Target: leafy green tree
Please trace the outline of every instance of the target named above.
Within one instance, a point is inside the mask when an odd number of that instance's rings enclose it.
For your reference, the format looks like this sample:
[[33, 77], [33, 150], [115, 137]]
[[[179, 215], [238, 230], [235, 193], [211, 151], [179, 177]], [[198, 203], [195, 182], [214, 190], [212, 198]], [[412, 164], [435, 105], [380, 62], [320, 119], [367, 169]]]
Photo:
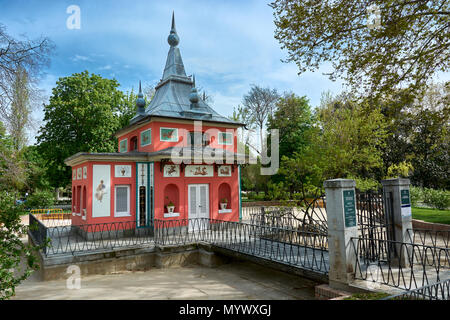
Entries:
[[23, 158], [25, 164], [27, 177], [26, 180], [26, 191], [31, 194], [38, 190], [48, 190], [52, 189], [50, 185], [49, 179], [46, 166], [46, 161], [43, 156], [39, 151], [37, 146], [27, 146], [22, 150]]
[[290, 157], [295, 152], [301, 152], [305, 147], [311, 143], [309, 134], [308, 133], [314, 124], [314, 119], [309, 102], [306, 96], [300, 97], [297, 96], [293, 93], [284, 93], [277, 103], [274, 115], [269, 117], [268, 124], [268, 129], [279, 129], [279, 154], [281, 159], [284, 156]]
[[388, 123], [387, 129], [388, 135], [385, 146], [381, 149], [384, 163], [384, 167], [381, 177], [392, 175], [388, 172], [396, 168], [397, 174], [403, 175], [405, 170], [400, 174], [399, 169], [404, 162], [410, 165], [408, 175], [414, 184], [426, 187], [445, 188], [450, 188], [449, 147], [450, 134], [449, 125], [450, 82], [438, 84], [434, 84], [418, 99], [412, 100], [402, 91], [394, 93], [390, 99], [379, 100]]
[[121, 117], [125, 114], [128, 118], [129, 114], [125, 112], [127, 103], [124, 104], [124, 94], [118, 90], [119, 84], [115, 79], [106, 79], [94, 74], [84, 71], [58, 80], [48, 104], [44, 106], [44, 117], [45, 125], [40, 129], [40, 133], [37, 138], [39, 151], [46, 160], [51, 185], [55, 187], [65, 186], [70, 182], [71, 174], [70, 168], [63, 163], [65, 159], [79, 152], [115, 152], [117, 148], [117, 140], [113, 134], [122, 126]]
[[314, 71], [326, 63], [331, 63], [334, 70], [329, 73], [331, 79], [342, 78], [348, 81], [354, 90], [369, 91], [373, 93], [389, 93], [394, 88], [408, 87], [415, 92], [424, 89], [424, 84], [439, 72], [444, 72], [448, 70], [450, 59], [450, 42], [448, 21], [450, 13], [448, 1], [409, 1], [363, 0], [359, 1], [349, 0], [326, 1], [306, 0], [275, 0], [270, 5], [274, 10], [274, 21], [276, 26], [275, 37], [288, 52], [287, 62], [296, 62], [300, 73], [310, 70]]
[[128, 125], [130, 120], [136, 115], [136, 102], [137, 96], [138, 95], [134, 94], [134, 90], [132, 88], [131, 92], [126, 92], [118, 106], [119, 108], [120, 118], [120, 122], [119, 126], [120, 128], [124, 127]]
[[315, 136], [317, 140], [313, 143], [319, 147], [318, 153], [322, 156], [324, 166], [323, 179], [340, 178], [344, 178], [350, 175], [367, 178], [375, 176], [375, 170], [381, 168], [383, 164], [381, 148], [384, 146], [387, 134], [386, 129], [386, 120], [379, 107], [375, 107], [364, 102], [359, 103], [353, 100], [351, 96], [342, 95], [335, 98], [322, 100], [321, 105], [318, 110], [319, 124], [321, 130], [321, 134]]
[[443, 110], [436, 111], [428, 110], [421, 110], [415, 117], [415, 129], [411, 136], [410, 145], [411, 153], [409, 156], [413, 170], [411, 178], [413, 183], [419, 185], [427, 187], [450, 189], [450, 132], [449, 121], [450, 109], [448, 106]]
[[22, 189], [26, 182], [26, 177], [25, 164], [22, 159], [22, 153], [14, 149], [14, 142], [11, 136], [6, 134], [6, 128], [0, 120], [0, 190], [18, 190]]
[[0, 191], [0, 283], [0, 300], [7, 299], [15, 294], [15, 288], [35, 270], [39, 267], [36, 252], [36, 247], [26, 244], [21, 241], [20, 236], [27, 233], [28, 227], [21, 224], [20, 216], [23, 212], [23, 207], [15, 204], [16, 195], [11, 192]]

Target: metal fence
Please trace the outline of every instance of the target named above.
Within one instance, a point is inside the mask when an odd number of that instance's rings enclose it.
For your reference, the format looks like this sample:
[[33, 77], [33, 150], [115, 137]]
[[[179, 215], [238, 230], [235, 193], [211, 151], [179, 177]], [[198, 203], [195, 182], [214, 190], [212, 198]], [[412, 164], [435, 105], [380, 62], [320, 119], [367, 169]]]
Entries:
[[400, 294], [389, 296], [380, 300], [450, 300], [450, 279], [447, 280], [435, 283], [412, 290]]
[[449, 248], [450, 240], [450, 231], [441, 231], [422, 229], [407, 229], [409, 240], [412, 242], [417, 243], [425, 245], [429, 245], [438, 247]]
[[47, 248], [46, 244], [47, 238], [47, 227], [37, 218], [32, 214], [29, 214], [29, 231], [36, 245], [41, 246], [44, 254], [48, 253], [47, 252]]
[[32, 236], [37, 243], [44, 243], [45, 239], [49, 239], [49, 245], [44, 252], [45, 256], [63, 254], [76, 254], [84, 252], [92, 252], [124, 247], [160, 245], [164, 246], [193, 244], [203, 242], [234, 251], [289, 265], [327, 274], [329, 270], [327, 235], [317, 233], [263, 225], [201, 218], [197, 219], [155, 220], [153, 226], [136, 228], [136, 221], [64, 226], [46, 227], [30, 214], [30, 221], [41, 226]]
[[[434, 283], [450, 276], [450, 252], [449, 248], [413, 243], [408, 243], [386, 240], [374, 240], [375, 246], [367, 247], [364, 238], [352, 238], [351, 244], [356, 257], [355, 270], [355, 279], [374, 281], [374, 282], [407, 290], [414, 289]], [[372, 261], [372, 252], [373, 248], [377, 249], [378, 260]]]
[[48, 243], [43, 252], [47, 256], [61, 254], [74, 254], [84, 252], [105, 250], [123, 247], [129, 247], [146, 244], [154, 244], [154, 231], [153, 226], [143, 227], [136, 228], [136, 221], [132, 221], [78, 225], [46, 226], [38, 219], [34, 215], [30, 214], [30, 231], [36, 244], [43, 245], [47, 239]]
[[310, 232], [314, 232], [322, 234], [327, 234], [328, 228], [326, 210], [326, 205], [325, 196], [322, 195], [313, 199], [304, 199], [298, 202], [296, 206], [272, 206], [244, 207], [242, 208], [243, 214], [243, 222], [248, 222], [252, 224], [270, 226], [280, 228], [285, 228]]
[[387, 255], [387, 248], [383, 242], [383, 246], [379, 246], [380, 242], [377, 240], [394, 240], [394, 230], [392, 221], [392, 217], [389, 213], [392, 206], [392, 196], [390, 193], [384, 194], [384, 201], [382, 190], [375, 191], [369, 190], [370, 191], [363, 192], [357, 191], [356, 196], [356, 204], [358, 219], [358, 224], [359, 236], [364, 243], [366, 260], [370, 258], [373, 261], [380, 259], [380, 255]]
[[155, 243], [161, 245], [181, 245], [198, 242], [205, 242], [222, 248], [257, 257], [326, 274], [329, 270], [328, 255], [328, 242], [327, 235], [265, 225], [217, 220], [204, 218], [205, 219], [186, 219], [166, 221], [155, 220]]

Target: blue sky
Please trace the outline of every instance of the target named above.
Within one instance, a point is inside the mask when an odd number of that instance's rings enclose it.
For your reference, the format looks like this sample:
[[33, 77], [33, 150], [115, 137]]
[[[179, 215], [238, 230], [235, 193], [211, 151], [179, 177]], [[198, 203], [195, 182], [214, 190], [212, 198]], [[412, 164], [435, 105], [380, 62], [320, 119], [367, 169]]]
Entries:
[[[318, 71], [298, 75], [295, 63], [281, 63], [287, 54], [274, 38], [274, 28], [272, 10], [265, 1], [258, 0], [234, 1], [205, 0], [127, 1], [116, 0], [104, 1], [91, 0], [87, 1], [4, 1], [0, 0], [0, 21], [12, 36], [24, 34], [31, 39], [43, 35], [49, 37], [56, 45], [46, 77], [39, 84], [49, 97], [58, 78], [87, 70], [107, 78], [116, 78], [124, 91], [137, 87], [139, 80], [146, 84], [155, 84], [161, 78], [168, 50], [167, 38], [170, 28], [172, 10], [175, 11], [177, 32], [180, 38], [180, 48], [187, 74], [195, 74], [197, 86], [206, 90], [214, 99], [213, 107], [220, 113], [226, 116], [231, 115], [234, 107], [241, 103], [242, 97], [253, 84], [275, 88], [281, 92], [288, 91], [307, 96], [314, 107], [319, 104], [321, 93], [328, 90], [336, 94], [342, 90], [341, 82], [333, 82], [321, 73], [329, 71], [326, 64]], [[70, 15], [66, 10], [71, 5], [78, 5], [81, 11], [81, 29], [72, 31], [66, 27], [66, 21]], [[42, 110], [36, 110], [34, 114], [38, 121], [43, 119]]]

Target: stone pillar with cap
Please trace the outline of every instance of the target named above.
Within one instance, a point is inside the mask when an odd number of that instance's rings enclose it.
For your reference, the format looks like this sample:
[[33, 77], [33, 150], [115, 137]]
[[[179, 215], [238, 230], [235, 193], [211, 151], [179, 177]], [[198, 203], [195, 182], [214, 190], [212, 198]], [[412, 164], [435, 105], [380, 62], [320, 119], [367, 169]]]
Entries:
[[398, 264], [403, 267], [408, 267], [412, 248], [409, 244], [412, 243], [413, 236], [412, 233], [412, 220], [410, 194], [410, 180], [403, 178], [392, 179], [382, 180], [384, 204], [385, 211], [388, 227], [388, 240], [395, 241], [395, 246], [389, 246], [397, 249], [394, 251], [390, 252], [390, 260], [391, 264]]
[[328, 226], [328, 237], [329, 259], [330, 266], [329, 275], [329, 284], [331, 288], [343, 290], [349, 289], [348, 285], [354, 280], [355, 267], [356, 261], [356, 254], [355, 249], [358, 243], [353, 243], [352, 238], [358, 238], [358, 221], [356, 211], [356, 204], [355, 181], [350, 179], [333, 179], [324, 181], [324, 185], [326, 196], [326, 206]]

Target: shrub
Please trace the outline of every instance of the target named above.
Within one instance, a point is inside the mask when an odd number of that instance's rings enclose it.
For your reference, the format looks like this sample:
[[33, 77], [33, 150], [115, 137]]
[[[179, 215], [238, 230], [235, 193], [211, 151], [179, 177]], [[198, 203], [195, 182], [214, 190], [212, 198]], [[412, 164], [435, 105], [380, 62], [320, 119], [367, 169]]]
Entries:
[[437, 209], [443, 210], [449, 207], [450, 205], [450, 193], [449, 191], [424, 188], [423, 191], [423, 199], [424, 203]]
[[54, 192], [50, 191], [36, 191], [26, 199], [26, 207], [30, 209], [36, 209], [49, 208], [53, 206], [55, 202], [55, 196]]
[[416, 206], [418, 203], [423, 202], [423, 196], [424, 198], [423, 189], [419, 187], [410, 186], [410, 198], [412, 206]]
[[369, 178], [363, 178], [350, 176], [350, 177], [347, 178], [355, 180], [356, 184], [356, 188], [360, 191], [363, 192], [371, 190], [377, 191], [381, 186], [381, 184], [377, 181], [373, 179]]
[[39, 267], [34, 247], [29, 244], [23, 243], [19, 235], [27, 234], [28, 227], [22, 224], [20, 216], [23, 211], [23, 206], [15, 204], [18, 194], [4, 191], [0, 191], [0, 300], [7, 299], [15, 295], [15, 288], [35, 270]]

